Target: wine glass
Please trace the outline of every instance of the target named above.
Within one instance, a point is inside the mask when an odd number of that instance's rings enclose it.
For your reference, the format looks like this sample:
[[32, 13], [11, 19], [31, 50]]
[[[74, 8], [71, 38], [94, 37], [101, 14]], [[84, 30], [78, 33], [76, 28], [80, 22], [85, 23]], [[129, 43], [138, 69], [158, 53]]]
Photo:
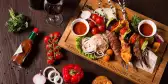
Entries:
[[63, 0], [45, 0], [44, 3], [44, 9], [47, 13], [46, 22], [53, 25], [57, 25], [56, 26], [61, 24], [63, 22], [63, 18], [61, 13], [63, 8], [62, 9], [63, 5]]

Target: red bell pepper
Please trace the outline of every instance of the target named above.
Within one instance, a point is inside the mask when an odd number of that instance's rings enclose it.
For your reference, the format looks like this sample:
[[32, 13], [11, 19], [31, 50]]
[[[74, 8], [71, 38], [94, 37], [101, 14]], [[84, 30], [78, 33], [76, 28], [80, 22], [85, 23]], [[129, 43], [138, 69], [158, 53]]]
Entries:
[[81, 79], [82, 79], [84, 74], [82, 69], [79, 65], [75, 64], [69, 64], [65, 66], [64, 66], [62, 70], [63, 78], [66, 83], [75, 84], [79, 83]]

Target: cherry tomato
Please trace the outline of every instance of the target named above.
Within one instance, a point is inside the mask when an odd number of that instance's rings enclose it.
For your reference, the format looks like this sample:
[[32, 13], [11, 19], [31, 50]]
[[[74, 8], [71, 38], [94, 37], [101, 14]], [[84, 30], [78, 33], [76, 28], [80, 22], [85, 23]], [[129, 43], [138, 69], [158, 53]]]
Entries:
[[53, 52], [51, 50], [47, 52], [47, 56], [53, 56]]
[[46, 45], [49, 41], [50, 37], [49, 36], [45, 36], [44, 38], [44, 42]]
[[98, 25], [98, 30], [101, 32], [105, 32], [105, 25], [100, 25], [99, 27]]
[[49, 35], [50, 39], [53, 39], [54, 38], [54, 34], [52, 33], [50, 34]]
[[100, 33], [99, 32], [98, 28], [94, 27], [94, 29], [93, 27], [91, 31], [93, 35]]
[[97, 17], [100, 17], [96, 14], [92, 14], [91, 17], [92, 20], [96, 20]]
[[55, 61], [53, 57], [48, 57], [47, 60], [47, 64], [53, 64]]
[[91, 29], [92, 28], [95, 27], [95, 23], [93, 21], [89, 21], [89, 25]]
[[53, 52], [58, 52], [61, 48], [56, 44], [54, 44], [53, 47]]
[[59, 60], [63, 57], [62, 54], [63, 53], [57, 52], [55, 55], [55, 59], [58, 60]]
[[54, 32], [53, 35], [54, 33], [54, 38], [60, 38], [61, 34], [60, 32]]
[[46, 49], [47, 51], [52, 49], [52, 44], [46, 44]]
[[56, 61], [53, 60], [47, 60], [47, 64], [52, 64]]
[[98, 24], [103, 24], [104, 22], [104, 21], [103, 17], [99, 17], [101, 16], [97, 17], [95, 21], [97, 25]]
[[58, 40], [59, 41], [57, 38], [53, 38], [52, 41], [52, 43], [57, 44], [58, 44]]

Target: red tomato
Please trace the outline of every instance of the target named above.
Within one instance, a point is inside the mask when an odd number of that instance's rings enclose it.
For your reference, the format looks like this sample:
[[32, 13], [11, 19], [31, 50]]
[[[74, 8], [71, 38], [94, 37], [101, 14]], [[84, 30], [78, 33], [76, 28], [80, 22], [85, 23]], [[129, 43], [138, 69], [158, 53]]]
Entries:
[[99, 32], [98, 28], [94, 27], [94, 29], [93, 27], [91, 31], [93, 35], [100, 33]]
[[52, 45], [50, 44], [46, 44], [46, 49], [47, 51], [52, 49]]
[[46, 45], [49, 41], [50, 37], [49, 36], [45, 36], [44, 38], [44, 42]]
[[47, 56], [53, 56], [53, 52], [51, 50], [47, 52]]
[[58, 60], [60, 60], [62, 58], [62, 54], [59, 52], [58, 51], [55, 55], [55, 59]]
[[101, 16], [97, 17], [95, 21], [97, 25], [98, 24], [103, 24], [104, 22], [104, 21], [103, 17], [99, 17]]
[[52, 39], [54, 38], [54, 34], [52, 33], [48, 35], [50, 36], [49, 37]]
[[53, 59], [48, 59], [47, 62], [47, 64], [52, 64], [56, 61]]
[[54, 32], [53, 35], [54, 33], [54, 38], [60, 38], [61, 34], [60, 32]]
[[91, 17], [92, 20], [96, 20], [97, 17], [100, 17], [96, 14], [92, 14]]
[[105, 25], [100, 25], [99, 27], [98, 25], [98, 30], [101, 32], [105, 32]]
[[89, 21], [89, 25], [91, 29], [92, 28], [95, 27], [95, 23], [93, 21]]

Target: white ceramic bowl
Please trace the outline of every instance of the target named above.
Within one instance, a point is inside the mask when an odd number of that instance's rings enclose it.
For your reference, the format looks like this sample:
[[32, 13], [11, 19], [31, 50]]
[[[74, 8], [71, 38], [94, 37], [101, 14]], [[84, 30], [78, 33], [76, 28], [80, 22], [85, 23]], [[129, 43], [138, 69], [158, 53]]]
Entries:
[[[149, 20], [143, 20], [139, 23], [138, 28], [139, 34], [144, 37], [151, 37], [155, 35], [157, 31], [157, 29], [156, 25], [153, 21]], [[146, 22], [147, 24], [151, 25], [151, 26], [153, 29], [153, 31], [151, 35], [147, 36], [141, 33], [140, 28], [142, 24], [145, 24]]]
[[[73, 33], [77, 36], [85, 36], [89, 31], [89, 24], [85, 19], [77, 18], [79, 19], [75, 19], [71, 24], [71, 28]], [[86, 26], [86, 32], [84, 34], [80, 35], [76, 34], [73, 29], [74, 25], [79, 22], [80, 22], [81, 22], [85, 24]]]

